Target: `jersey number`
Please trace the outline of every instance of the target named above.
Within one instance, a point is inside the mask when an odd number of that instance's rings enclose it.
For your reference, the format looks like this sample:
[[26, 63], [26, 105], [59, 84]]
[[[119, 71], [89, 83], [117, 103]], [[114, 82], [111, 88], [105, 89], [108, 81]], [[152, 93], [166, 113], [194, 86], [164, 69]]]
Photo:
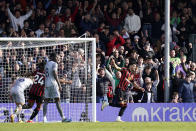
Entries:
[[44, 78], [42, 75], [41, 78], [39, 75], [35, 75], [34, 85], [35, 84], [40, 84], [42, 86], [44, 83], [43, 77]]

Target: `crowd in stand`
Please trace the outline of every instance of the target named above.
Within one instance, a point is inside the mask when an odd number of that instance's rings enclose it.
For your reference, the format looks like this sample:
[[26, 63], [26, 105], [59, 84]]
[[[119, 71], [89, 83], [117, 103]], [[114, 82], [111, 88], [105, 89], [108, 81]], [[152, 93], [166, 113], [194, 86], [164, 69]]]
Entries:
[[[164, 35], [164, 0], [77, 0], [0, 0], [0, 37], [78, 37], [86, 32], [88, 37], [96, 37], [97, 88], [97, 102], [108, 101], [114, 92], [124, 74], [122, 70], [125, 68], [129, 70], [130, 76], [127, 80], [129, 84], [125, 90], [127, 90], [128, 102], [132, 102], [136, 103], [140, 102], [145, 103], [160, 102], [164, 102], [164, 73]], [[196, 102], [195, 74], [196, 70], [196, 64], [193, 60], [192, 51], [193, 45], [189, 40], [189, 36], [196, 33], [196, 0], [171, 0], [170, 43], [170, 101], [175, 103], [182, 102]], [[0, 53], [0, 61], [4, 59], [2, 53]], [[46, 54], [43, 52], [39, 51], [40, 54]]]

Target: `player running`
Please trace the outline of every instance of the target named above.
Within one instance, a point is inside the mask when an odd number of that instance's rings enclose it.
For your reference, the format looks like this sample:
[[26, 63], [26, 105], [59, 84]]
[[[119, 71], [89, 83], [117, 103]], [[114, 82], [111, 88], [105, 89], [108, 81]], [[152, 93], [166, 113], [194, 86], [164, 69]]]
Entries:
[[26, 78], [23, 77], [19, 78], [16, 80], [15, 81], [11, 87], [10, 94], [11, 97], [16, 104], [16, 108], [13, 114], [10, 116], [11, 122], [14, 122], [16, 116], [19, 115], [18, 120], [19, 118], [19, 122], [23, 122], [22, 121], [20, 117], [21, 111], [22, 111], [22, 107], [25, 103], [25, 101], [24, 90], [31, 86], [33, 83], [33, 82], [30, 78]]
[[69, 122], [72, 120], [65, 118], [61, 107], [60, 100], [60, 92], [62, 89], [58, 76], [58, 63], [57, 65], [58, 59], [58, 55], [57, 57], [56, 53], [51, 53], [50, 56], [50, 60], [46, 63], [45, 68], [45, 73], [46, 77], [45, 82], [45, 92], [44, 97], [45, 97], [44, 101], [43, 110], [43, 118], [44, 122], [47, 122], [46, 114], [47, 112], [47, 106], [50, 99], [55, 99], [56, 106], [60, 115], [62, 119], [62, 122]]
[[32, 114], [30, 117], [30, 119], [26, 122], [30, 123], [34, 122], [32, 121], [36, 116], [39, 112], [40, 109], [43, 102], [43, 98], [45, 81], [45, 76], [44, 72], [45, 62], [42, 62], [38, 64], [38, 67], [36, 71], [26, 74], [24, 75], [29, 76], [34, 76], [34, 81], [32, 86], [29, 92], [29, 95], [28, 104], [23, 105], [22, 109], [28, 109], [32, 108], [32, 107], [36, 101], [36, 105], [37, 105]]
[[[139, 87], [134, 81], [134, 72], [136, 69], [136, 63], [133, 62], [129, 64], [129, 65], [128, 69], [123, 67], [123, 68], [118, 67], [115, 63], [114, 61], [114, 67], [120, 71], [121, 71], [122, 75], [120, 79], [119, 83], [115, 90], [115, 93], [112, 103], [109, 103], [109, 106], [115, 107], [119, 107], [120, 109], [119, 113], [116, 119], [117, 122], [124, 122], [121, 119], [121, 118], [123, 115], [127, 107], [128, 99], [128, 95], [127, 90], [128, 92], [129, 88], [131, 88], [133, 87], [142, 91], [143, 92], [144, 92], [144, 88]], [[102, 107], [102, 110], [108, 105], [106, 104], [105, 103]]]

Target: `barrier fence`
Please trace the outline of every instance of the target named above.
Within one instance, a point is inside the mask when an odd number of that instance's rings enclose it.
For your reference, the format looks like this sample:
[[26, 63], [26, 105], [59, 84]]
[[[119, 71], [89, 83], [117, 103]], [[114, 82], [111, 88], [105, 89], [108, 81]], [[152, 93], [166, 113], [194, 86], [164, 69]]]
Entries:
[[[122, 118], [122, 120], [132, 122], [134, 122], [139, 121], [137, 122], [145, 121], [154, 122], [154, 121], [158, 122], [158, 121], [162, 122], [167, 121], [167, 122], [172, 121], [177, 122], [181, 121], [185, 122], [196, 121], [196, 104], [194, 103], [181, 103], [177, 104], [171, 103], [156, 103], [146, 104], [138, 103], [134, 103], [132, 104], [128, 104], [128, 106]], [[81, 103], [70, 103], [75, 105], [74, 106], [72, 105], [63, 103], [62, 106], [63, 107], [65, 116], [71, 118], [75, 121], [83, 121], [83, 116], [85, 112], [85, 104]], [[104, 122], [110, 122], [115, 121], [119, 111], [119, 108], [110, 107], [106, 107], [102, 112], [101, 109], [101, 104], [97, 104], [97, 121]], [[5, 122], [6, 118], [13, 112], [15, 108], [15, 104], [10, 104], [9, 102], [9, 107], [7, 103], [1, 103], [0, 106], [0, 122]], [[34, 121], [38, 122], [42, 122], [43, 120], [43, 110], [41, 109], [38, 115], [34, 120]], [[33, 109], [23, 110], [24, 116], [25, 114], [25, 119], [28, 119], [33, 111]], [[59, 115], [56, 115], [58, 116], [52, 117], [48, 116], [47, 118], [49, 122], [56, 121], [60, 121], [61, 119]], [[83, 110], [76, 112], [68, 114], [68, 112], [72, 112], [72, 111], [74, 107], [76, 107], [79, 106], [83, 108]], [[57, 106], [53, 103], [48, 104], [48, 112], [52, 106]], [[53, 113], [58, 114], [58, 113], [57, 109], [53, 107]], [[5, 111], [7, 110], [10, 114], [6, 116]], [[88, 114], [89, 118], [92, 114]], [[76, 117], [79, 120], [75, 120]]]

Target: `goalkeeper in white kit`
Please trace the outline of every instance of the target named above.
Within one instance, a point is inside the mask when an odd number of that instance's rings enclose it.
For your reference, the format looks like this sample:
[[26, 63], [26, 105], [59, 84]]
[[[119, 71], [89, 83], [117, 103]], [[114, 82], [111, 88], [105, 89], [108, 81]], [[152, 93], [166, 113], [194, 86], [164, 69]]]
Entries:
[[[30, 87], [33, 83], [33, 81], [29, 78], [19, 77], [21, 78], [16, 79], [14, 83], [12, 85], [10, 91], [10, 96], [15, 103], [16, 103], [16, 108], [13, 114], [11, 114], [10, 118], [12, 123], [13, 122], [14, 122], [16, 116], [18, 115], [20, 116], [22, 110], [22, 106], [26, 103], [25, 102], [24, 90]], [[21, 118], [19, 116], [19, 122], [22, 122]]]

